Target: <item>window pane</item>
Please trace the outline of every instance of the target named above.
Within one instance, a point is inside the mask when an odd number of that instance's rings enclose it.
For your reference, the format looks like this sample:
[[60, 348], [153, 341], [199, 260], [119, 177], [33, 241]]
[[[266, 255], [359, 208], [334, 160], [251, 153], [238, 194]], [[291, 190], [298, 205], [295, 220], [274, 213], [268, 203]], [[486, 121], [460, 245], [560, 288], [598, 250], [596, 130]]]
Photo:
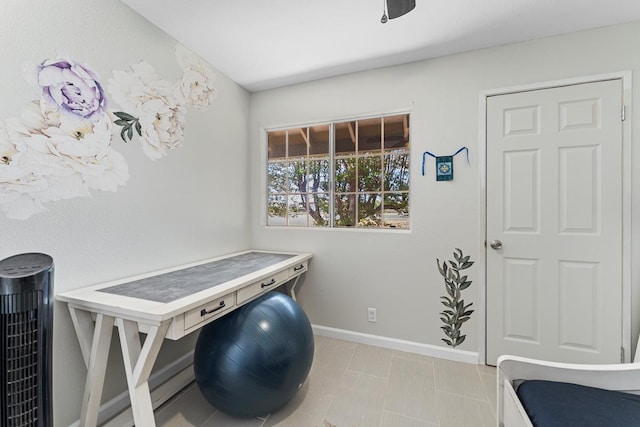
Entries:
[[386, 193], [384, 197], [384, 210], [383, 214], [384, 224], [382, 224], [386, 227], [409, 229], [409, 193]]
[[384, 156], [384, 176], [385, 183], [384, 187], [385, 191], [409, 191], [409, 153], [404, 153], [402, 154], [392, 154]]
[[352, 122], [335, 123], [335, 152], [337, 156], [344, 155], [351, 155], [355, 154], [356, 148], [355, 142], [356, 138], [355, 134], [357, 123], [352, 121]]
[[273, 131], [268, 133], [268, 159], [281, 159], [286, 157], [286, 131], [282, 130], [283, 131]]
[[294, 129], [288, 129], [288, 157], [307, 156], [307, 128], [296, 128]]
[[321, 160], [314, 160], [309, 162], [308, 189], [309, 192], [329, 192], [329, 159], [323, 159]]
[[306, 198], [301, 194], [294, 194], [289, 196], [288, 201], [289, 201], [288, 212], [288, 226], [307, 226], [307, 213]]
[[268, 182], [268, 190], [269, 194], [274, 193], [282, 193], [286, 192], [287, 188], [286, 179], [287, 179], [286, 168], [286, 163], [282, 162], [269, 162], [267, 166]]
[[342, 158], [335, 161], [335, 191], [343, 193], [346, 192], [356, 192], [356, 162], [355, 158]]
[[309, 193], [309, 207], [308, 212], [310, 217], [309, 220], [309, 224], [313, 226], [329, 226], [329, 195], [321, 193]]
[[268, 212], [267, 225], [286, 225], [285, 220], [286, 210], [287, 206], [286, 199], [286, 195], [270, 195], [268, 198]]
[[374, 193], [367, 193], [363, 194], [360, 194], [358, 200], [358, 227], [380, 227], [381, 221], [382, 198], [380, 194]]
[[314, 126], [309, 128], [309, 155], [329, 155], [329, 129], [330, 129], [329, 125], [323, 125], [321, 126]]
[[335, 196], [335, 207], [334, 205], [335, 213], [335, 225], [339, 227], [354, 226], [356, 225], [356, 196], [352, 194], [351, 195], [345, 194], [340, 194]]
[[382, 173], [382, 165], [380, 156], [366, 156], [358, 159], [358, 173], [359, 191], [381, 191]]
[[382, 146], [382, 130], [381, 126], [382, 122], [382, 118], [376, 118], [358, 121], [358, 152], [373, 151], [380, 151]]
[[397, 116], [384, 117], [384, 131], [385, 135], [384, 142], [384, 146], [385, 150], [393, 149], [406, 148], [409, 146], [409, 115], [400, 115]]
[[307, 192], [307, 162], [303, 161], [293, 161], [289, 163], [288, 171], [289, 187], [289, 192], [298, 193]]

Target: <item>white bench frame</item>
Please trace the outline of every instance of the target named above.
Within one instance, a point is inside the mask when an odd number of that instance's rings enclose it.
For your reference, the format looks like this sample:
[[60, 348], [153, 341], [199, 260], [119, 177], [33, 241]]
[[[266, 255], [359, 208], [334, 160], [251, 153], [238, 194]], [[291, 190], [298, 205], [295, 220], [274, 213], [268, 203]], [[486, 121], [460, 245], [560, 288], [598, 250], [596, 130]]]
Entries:
[[515, 356], [506, 355], [499, 357], [497, 365], [497, 423], [499, 427], [534, 427], [515, 393], [521, 380], [543, 380], [572, 383], [581, 385], [625, 392], [640, 395], [640, 364], [638, 358], [638, 349], [636, 349], [636, 355], [633, 363], [604, 365], [582, 364], [571, 364], [543, 361]]

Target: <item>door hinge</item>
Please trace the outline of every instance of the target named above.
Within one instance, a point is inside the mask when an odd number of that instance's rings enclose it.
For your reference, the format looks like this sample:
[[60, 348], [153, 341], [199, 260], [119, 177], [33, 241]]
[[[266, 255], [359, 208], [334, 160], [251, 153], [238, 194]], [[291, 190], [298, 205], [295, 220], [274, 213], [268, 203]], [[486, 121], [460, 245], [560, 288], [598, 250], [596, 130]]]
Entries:
[[621, 110], [621, 121], [625, 121], [625, 117], [626, 109], [624, 105], [622, 105]]
[[624, 347], [620, 347], [620, 363], [624, 363], [625, 361], [625, 351]]

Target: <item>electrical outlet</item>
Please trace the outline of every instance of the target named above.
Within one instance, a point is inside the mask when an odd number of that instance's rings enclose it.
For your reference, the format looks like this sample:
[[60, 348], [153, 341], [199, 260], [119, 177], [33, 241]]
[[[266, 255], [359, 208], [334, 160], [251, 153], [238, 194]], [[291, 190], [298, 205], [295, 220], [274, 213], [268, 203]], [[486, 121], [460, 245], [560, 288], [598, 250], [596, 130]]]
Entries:
[[376, 308], [368, 308], [368, 321], [371, 322], [376, 322], [377, 320], [376, 312]]

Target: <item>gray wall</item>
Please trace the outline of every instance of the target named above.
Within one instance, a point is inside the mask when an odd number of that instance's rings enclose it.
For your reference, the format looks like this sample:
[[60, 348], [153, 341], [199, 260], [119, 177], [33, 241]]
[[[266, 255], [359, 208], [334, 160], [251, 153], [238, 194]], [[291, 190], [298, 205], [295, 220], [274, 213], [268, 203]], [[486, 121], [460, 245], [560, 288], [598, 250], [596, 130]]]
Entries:
[[[359, 73], [252, 94], [251, 101], [251, 162], [252, 244], [257, 247], [305, 250], [315, 254], [299, 298], [313, 324], [444, 347], [438, 313], [443, 310], [438, 298], [444, 294], [444, 286], [435, 264], [436, 258], [449, 259], [454, 248], [459, 247], [477, 261], [484, 230], [479, 224], [481, 190], [479, 183], [479, 94], [483, 90], [627, 70], [637, 79], [640, 68], [640, 53], [636, 45], [640, 37], [640, 22], [525, 42]], [[264, 226], [265, 160], [264, 127], [299, 124], [401, 109], [411, 107], [411, 232], [268, 228]], [[441, 155], [453, 154], [461, 146], [470, 147], [471, 167], [461, 155], [455, 158], [455, 176], [452, 182], [436, 182], [433, 173], [434, 161], [430, 158], [425, 178], [420, 175], [421, 154], [426, 150]], [[462, 330], [468, 337], [461, 349], [476, 352], [480, 347], [478, 316], [476, 312]], [[638, 232], [640, 189], [634, 169], [632, 256], [638, 252], [640, 241]], [[478, 308], [478, 265], [469, 269], [474, 284], [466, 292], [465, 299]], [[632, 327], [634, 337], [640, 329], [639, 294], [634, 291]], [[378, 323], [367, 323], [367, 307], [377, 307]], [[633, 135], [637, 135], [640, 125], [638, 114], [631, 110], [630, 117], [633, 122]], [[635, 262], [632, 278], [633, 289], [638, 290], [640, 271]], [[640, 149], [633, 152], [633, 165], [640, 165]], [[637, 103], [640, 87], [637, 83], [633, 90], [633, 99]]]
[[[125, 144], [118, 137], [111, 143], [129, 162], [130, 180], [115, 193], [93, 192], [92, 198], [79, 198], [47, 204], [49, 211], [32, 216], [27, 220], [10, 220], [0, 214], [0, 259], [17, 253], [36, 251], [48, 253], [54, 258], [56, 267], [55, 286], [58, 292], [151, 271], [245, 249], [249, 245], [248, 216], [248, 178], [247, 174], [249, 93], [221, 74], [217, 72], [218, 97], [212, 107], [203, 112], [189, 108], [186, 117], [185, 144], [155, 162], [146, 157], [137, 142]], [[22, 77], [21, 64], [26, 61], [37, 63], [56, 56], [58, 50], [78, 61], [85, 62], [97, 71], [104, 85], [114, 69], [123, 70], [130, 64], [144, 60], [153, 65], [161, 78], [176, 82], [181, 73], [174, 54], [176, 42], [117, 0], [13, 1], [3, 2], [0, 17], [0, 55], [3, 63], [0, 69], [0, 119], [19, 116], [21, 107], [38, 96]], [[79, 418], [81, 397], [86, 373], [68, 311], [64, 305], [57, 304], [55, 308], [54, 359], [54, 402], [56, 426], [66, 426]], [[119, 347], [114, 341], [104, 397], [105, 401], [126, 389]], [[192, 349], [194, 336], [175, 342], [166, 342], [156, 366], [160, 367]]]

